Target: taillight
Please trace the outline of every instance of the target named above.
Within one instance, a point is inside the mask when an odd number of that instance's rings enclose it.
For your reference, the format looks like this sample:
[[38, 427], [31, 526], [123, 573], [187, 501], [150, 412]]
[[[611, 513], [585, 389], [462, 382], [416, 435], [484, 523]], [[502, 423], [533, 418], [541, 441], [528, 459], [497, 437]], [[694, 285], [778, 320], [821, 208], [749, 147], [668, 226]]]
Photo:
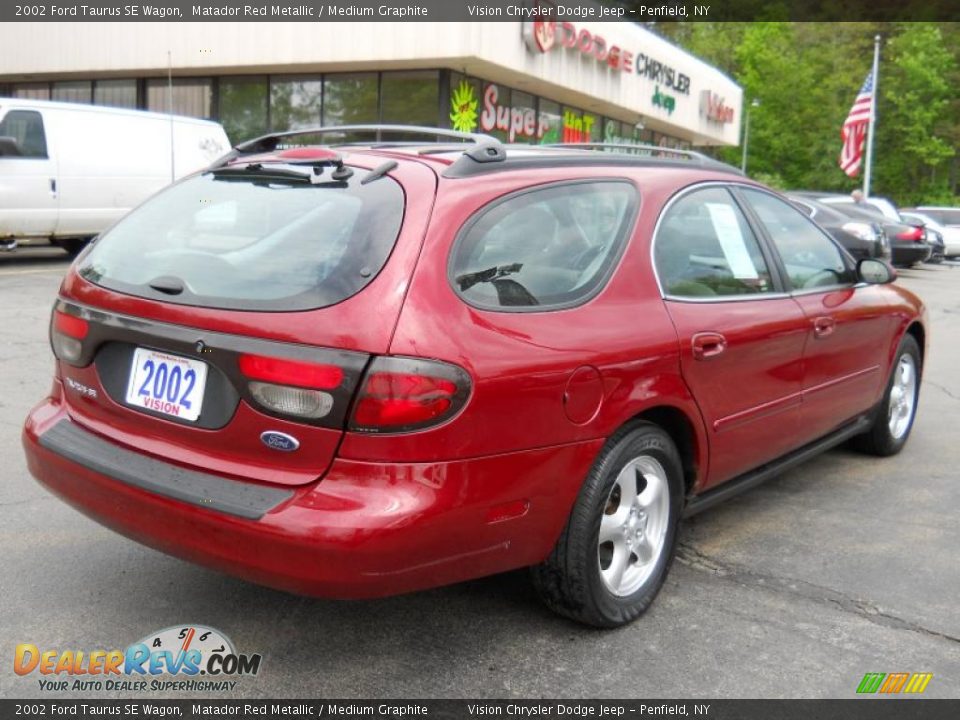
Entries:
[[900, 240], [907, 241], [922, 242], [924, 235], [923, 228], [914, 226], [897, 234], [896, 238]]
[[344, 378], [344, 371], [336, 365], [322, 364], [249, 354], [241, 354], [238, 360], [241, 372], [248, 378], [287, 385], [309, 388], [330, 390], [338, 387]]
[[315, 420], [328, 416], [334, 405], [334, 397], [330, 392], [338, 389], [345, 378], [343, 369], [335, 365], [248, 354], [241, 354], [238, 359], [238, 365], [242, 374], [250, 380], [249, 390], [254, 399], [265, 408], [280, 414]]
[[470, 377], [464, 370], [448, 363], [410, 358], [380, 357], [373, 361], [366, 373], [357, 397], [349, 427], [353, 431], [373, 433], [392, 433], [418, 430], [437, 425], [453, 417], [465, 405], [470, 392]]
[[76, 364], [82, 355], [83, 347], [82, 342], [89, 332], [89, 323], [84, 319], [77, 316], [68, 314], [60, 310], [54, 310], [51, 331], [51, 344], [55, 355], [59, 360], [72, 364]]

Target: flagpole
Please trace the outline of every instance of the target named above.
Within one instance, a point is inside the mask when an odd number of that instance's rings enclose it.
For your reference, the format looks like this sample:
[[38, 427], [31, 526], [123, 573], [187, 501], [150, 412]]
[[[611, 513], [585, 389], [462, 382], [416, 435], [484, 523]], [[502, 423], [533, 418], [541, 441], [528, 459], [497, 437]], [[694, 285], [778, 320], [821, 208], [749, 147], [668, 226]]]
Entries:
[[876, 106], [878, 95], [879, 86], [878, 79], [879, 57], [881, 36], [878, 33], [875, 38], [872, 78], [873, 85], [871, 97], [870, 114], [868, 130], [865, 168], [863, 190], [863, 194], [866, 199], [870, 197], [871, 174], [872, 166], [873, 147], [876, 118]]

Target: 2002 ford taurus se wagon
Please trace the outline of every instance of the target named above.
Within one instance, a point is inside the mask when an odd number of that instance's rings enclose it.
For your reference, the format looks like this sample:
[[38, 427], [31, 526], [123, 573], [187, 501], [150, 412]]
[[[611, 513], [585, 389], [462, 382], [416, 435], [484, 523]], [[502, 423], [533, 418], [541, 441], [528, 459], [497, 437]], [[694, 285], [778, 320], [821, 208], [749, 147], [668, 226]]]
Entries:
[[[212, 167], [178, 182], [128, 215], [79, 256], [63, 282], [50, 324], [56, 368], [52, 391], [28, 417], [23, 436], [30, 469], [45, 486], [90, 517], [132, 538], [178, 556], [277, 588], [329, 597], [364, 598], [421, 589], [526, 566], [549, 607], [580, 622], [609, 627], [633, 620], [651, 604], [671, 564], [679, 520], [847, 439], [873, 454], [890, 455], [904, 447], [914, 421], [927, 334], [925, 309], [881, 260], [853, 261], [826, 233], [781, 196], [695, 153], [502, 146], [490, 138], [437, 131], [422, 145], [387, 140], [411, 129], [358, 127], [310, 131], [332, 139], [324, 145], [298, 145], [293, 135], [266, 136], [241, 145]], [[377, 136], [362, 146], [345, 143], [364, 131]]]

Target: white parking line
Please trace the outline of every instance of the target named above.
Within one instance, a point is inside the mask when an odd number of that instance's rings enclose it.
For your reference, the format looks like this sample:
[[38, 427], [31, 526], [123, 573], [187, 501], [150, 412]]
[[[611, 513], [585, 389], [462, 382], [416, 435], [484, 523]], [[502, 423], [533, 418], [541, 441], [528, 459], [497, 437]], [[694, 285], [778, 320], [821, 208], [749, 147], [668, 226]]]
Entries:
[[41, 269], [19, 270], [0, 270], [0, 277], [6, 276], [39, 274], [58, 273], [64, 273], [66, 269], [60, 268], [54, 268], [52, 269]]

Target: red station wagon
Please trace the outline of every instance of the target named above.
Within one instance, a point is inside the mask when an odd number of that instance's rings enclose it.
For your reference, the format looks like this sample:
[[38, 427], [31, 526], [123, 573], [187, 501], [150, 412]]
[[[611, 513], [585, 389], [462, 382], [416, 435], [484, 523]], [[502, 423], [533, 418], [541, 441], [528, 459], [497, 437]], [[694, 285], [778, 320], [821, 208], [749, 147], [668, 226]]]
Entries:
[[[22, 436], [30, 469], [43, 485], [95, 520], [151, 547], [270, 586], [323, 597], [366, 598], [416, 590], [528, 566], [540, 595], [557, 613], [605, 628], [633, 620], [651, 604], [671, 564], [680, 520], [848, 439], [873, 454], [890, 455], [904, 447], [914, 419], [927, 334], [925, 309], [881, 260], [854, 261], [830, 237], [782, 196], [699, 154], [657, 149], [502, 146], [491, 138], [423, 128], [353, 126], [298, 133], [337, 141], [299, 146], [297, 134], [270, 135], [242, 144], [217, 164], [164, 190], [116, 224], [79, 257], [62, 283], [49, 330], [57, 367], [50, 395], [30, 413]], [[431, 135], [430, 142], [399, 142], [409, 132]]]

